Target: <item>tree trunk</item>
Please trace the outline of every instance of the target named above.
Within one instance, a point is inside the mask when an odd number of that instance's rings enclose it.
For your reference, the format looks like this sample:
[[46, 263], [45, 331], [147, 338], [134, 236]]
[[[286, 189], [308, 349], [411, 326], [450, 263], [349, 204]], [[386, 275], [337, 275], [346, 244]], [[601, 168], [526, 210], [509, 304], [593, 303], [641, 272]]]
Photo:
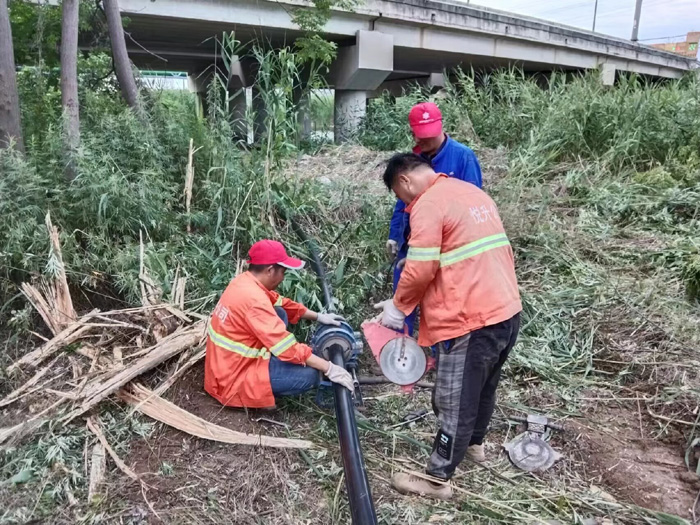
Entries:
[[17, 88], [13, 45], [7, 0], [0, 0], [0, 148], [6, 148], [13, 139], [18, 150], [24, 151], [21, 126], [19, 99]]
[[78, 43], [79, 0], [62, 0], [62, 26], [60, 56], [61, 66], [61, 91], [64, 122], [66, 167], [66, 175], [69, 180], [75, 179], [77, 172], [76, 157], [80, 139], [78, 90], [77, 67]]
[[108, 27], [115, 69], [117, 77], [123, 97], [129, 106], [140, 115], [141, 109], [139, 99], [139, 95], [130, 61], [128, 56], [122, 23], [117, 0], [103, 0], [103, 5]]

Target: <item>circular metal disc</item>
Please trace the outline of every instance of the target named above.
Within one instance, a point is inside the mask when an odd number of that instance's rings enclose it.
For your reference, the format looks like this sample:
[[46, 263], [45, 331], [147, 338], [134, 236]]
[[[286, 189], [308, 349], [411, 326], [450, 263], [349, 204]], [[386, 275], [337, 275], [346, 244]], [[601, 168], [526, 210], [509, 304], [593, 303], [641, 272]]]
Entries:
[[424, 375], [426, 368], [426, 357], [423, 350], [416, 341], [408, 337], [399, 337], [389, 341], [381, 350], [380, 359], [380, 367], [384, 375], [392, 382], [401, 385], [409, 385], [415, 383]]
[[534, 438], [527, 432], [518, 436], [506, 445], [509, 456], [512, 462], [519, 468], [528, 472], [541, 471], [550, 468], [561, 456], [551, 448], [547, 442], [539, 438]]

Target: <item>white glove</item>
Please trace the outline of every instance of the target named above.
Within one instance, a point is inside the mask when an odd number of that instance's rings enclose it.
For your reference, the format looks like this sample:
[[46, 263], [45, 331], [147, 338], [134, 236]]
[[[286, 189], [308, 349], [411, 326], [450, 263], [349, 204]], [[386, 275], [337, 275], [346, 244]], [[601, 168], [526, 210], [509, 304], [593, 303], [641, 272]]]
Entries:
[[316, 321], [321, 324], [326, 325], [340, 326], [340, 321], [343, 321], [345, 319], [341, 316], [336, 314], [328, 313], [318, 313]]
[[397, 255], [398, 253], [398, 245], [397, 241], [390, 239], [386, 241], [386, 251], [389, 258], [393, 260]]
[[393, 299], [389, 299], [381, 302], [374, 305], [374, 308], [383, 310], [380, 316], [379, 321], [381, 325], [397, 330], [402, 330], [403, 328], [406, 315], [397, 308], [393, 303]]
[[397, 262], [396, 266], [398, 269], [402, 269], [405, 265], [406, 261], [406, 258], [402, 258]]
[[352, 392], [354, 392], [354, 386], [352, 377], [348, 371], [341, 367], [329, 361], [329, 367], [325, 374], [329, 380], [345, 387]]

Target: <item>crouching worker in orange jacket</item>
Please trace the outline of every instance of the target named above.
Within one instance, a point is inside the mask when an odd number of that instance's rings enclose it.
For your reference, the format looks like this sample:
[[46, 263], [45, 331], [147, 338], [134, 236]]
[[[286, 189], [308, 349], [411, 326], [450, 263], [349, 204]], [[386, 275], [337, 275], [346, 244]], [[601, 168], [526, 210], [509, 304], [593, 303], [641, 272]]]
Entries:
[[[384, 174], [384, 182], [407, 206], [411, 231], [406, 263], [393, 298], [376, 306], [383, 308], [381, 324], [401, 330], [406, 316], [420, 304], [419, 345], [436, 348], [437, 374], [433, 395], [433, 407], [440, 425], [427, 466], [427, 474], [443, 481], [449, 480], [465, 455], [478, 462], [485, 461], [483, 440], [495, 406], [495, 395], [502, 367], [515, 343], [519, 329], [521, 303], [515, 274], [513, 253], [495, 205], [486, 193], [472, 184], [435, 172], [427, 161], [414, 154], [397, 154], [390, 160]], [[392, 485], [401, 492], [422, 494], [447, 500], [453, 495], [450, 483], [433, 482], [404, 473], [393, 476]]]
[[249, 269], [233, 279], [224, 292], [212, 314], [208, 331], [205, 362], [205, 390], [224, 405], [235, 407], [261, 408], [274, 407], [276, 397], [302, 393], [318, 386], [320, 371], [331, 381], [353, 390], [352, 377], [345, 369], [313, 354], [310, 347], [297, 341], [286, 328], [287, 322], [296, 323], [301, 319], [338, 326], [341, 316], [313, 312], [302, 305], [281, 296], [274, 291], [283, 280], [287, 269], [298, 270], [304, 267], [303, 261], [288, 256], [282, 244], [271, 240], [263, 240], [254, 244], [249, 251]]

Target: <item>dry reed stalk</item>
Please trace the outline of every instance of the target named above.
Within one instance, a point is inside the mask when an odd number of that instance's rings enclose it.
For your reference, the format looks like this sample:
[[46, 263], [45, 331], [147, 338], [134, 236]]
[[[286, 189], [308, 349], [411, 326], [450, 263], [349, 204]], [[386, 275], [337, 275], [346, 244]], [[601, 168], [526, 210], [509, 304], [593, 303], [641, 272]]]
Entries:
[[94, 445], [91, 456], [90, 465], [90, 471], [88, 491], [88, 502], [92, 501], [93, 497], [99, 492], [99, 488], [104, 479], [106, 468], [106, 462], [105, 447], [99, 442]]
[[[11, 373], [16, 369], [26, 364], [33, 366], [37, 366], [44, 360], [67, 345], [79, 339], [86, 332], [93, 327], [87, 325], [85, 316], [81, 319], [66, 327], [52, 339], [37, 349], [25, 355], [7, 368], [7, 372]], [[93, 309], [93, 313], [97, 311]]]
[[122, 389], [118, 395], [121, 399], [135, 406], [141, 412], [156, 420], [189, 434], [204, 439], [233, 444], [263, 446], [267, 447], [304, 449], [313, 447], [312, 442], [305, 440], [269, 437], [270, 436], [248, 434], [236, 431], [210, 423], [158, 396], [152, 391], [139, 384], [132, 384], [130, 390]]
[[193, 140], [191, 137], [189, 144], [188, 157], [184, 189], [184, 193], [186, 204], [186, 212], [188, 216], [187, 223], [187, 233], [191, 233], [191, 221], [189, 216], [191, 208], [192, 193], [194, 177], [194, 169], [193, 160], [194, 154], [202, 147], [194, 149]]
[[162, 292], [155, 282], [150, 276], [147, 268], [145, 265], [145, 247], [143, 241], [143, 233], [141, 230], [139, 233], [140, 238], [139, 259], [139, 281], [141, 293], [141, 297], [142, 305], [145, 306], [155, 305], [161, 302], [160, 299]]
[[171, 303], [179, 308], [180, 310], [184, 310], [185, 292], [187, 277], [179, 275], [180, 267], [178, 266], [172, 285]]
[[86, 412], [134, 378], [151, 369], [181, 352], [187, 349], [201, 344], [204, 334], [205, 322], [199, 321], [191, 326], [180, 330], [163, 339], [151, 348], [147, 355], [139, 359], [106, 380], [98, 379], [88, 384], [82, 394], [84, 402], [64, 418], [64, 422], [69, 422]]
[[87, 419], [87, 427], [97, 438], [102, 446], [107, 452], [121, 471], [134, 481], [141, 482], [140, 477], [129, 467], [122, 461], [108, 442], [98, 422], [93, 418], [91, 417]]
[[[48, 371], [52, 369], [58, 359], [58, 356], [46, 366], [37, 372], [26, 382], [24, 384], [13, 391], [0, 401], [0, 407], [6, 406], [20, 399], [22, 393], [38, 383], [40, 379], [46, 375]], [[53, 380], [53, 377], [49, 382]]]

